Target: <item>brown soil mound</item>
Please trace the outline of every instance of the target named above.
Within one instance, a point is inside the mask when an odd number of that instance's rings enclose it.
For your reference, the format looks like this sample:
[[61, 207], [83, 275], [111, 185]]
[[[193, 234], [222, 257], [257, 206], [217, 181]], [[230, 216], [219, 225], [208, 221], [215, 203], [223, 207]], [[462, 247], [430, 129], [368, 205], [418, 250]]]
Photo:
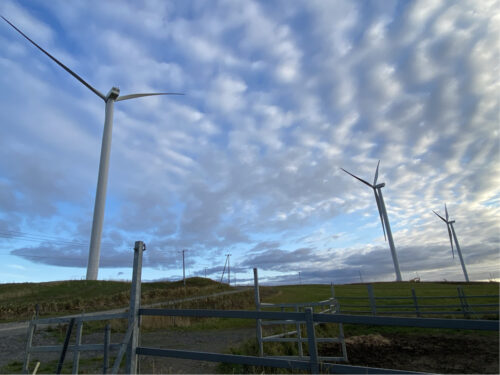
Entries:
[[[346, 338], [346, 342], [349, 364], [363, 366], [426, 372], [440, 373], [485, 374], [499, 374], [499, 339], [497, 335], [485, 335], [474, 333], [448, 334], [444, 333], [428, 334], [393, 334], [373, 334]], [[332, 347], [330, 354], [326, 348], [326, 355], [336, 355], [338, 350]]]

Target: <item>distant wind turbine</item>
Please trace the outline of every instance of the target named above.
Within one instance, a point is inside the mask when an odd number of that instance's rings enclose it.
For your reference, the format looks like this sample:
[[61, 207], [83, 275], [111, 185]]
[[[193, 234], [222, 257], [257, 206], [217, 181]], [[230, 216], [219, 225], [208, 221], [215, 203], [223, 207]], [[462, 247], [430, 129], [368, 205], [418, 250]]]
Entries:
[[164, 95], [184, 95], [180, 93], [169, 93], [165, 92], [159, 93], [139, 93], [120, 96], [120, 90], [116, 87], [112, 87], [106, 96], [88, 83], [82, 78], [37, 44], [14, 25], [0, 14], [0, 17], [31, 43], [85, 86], [105, 102], [105, 118], [102, 142], [97, 186], [90, 244], [86, 280], [96, 280], [98, 273], [102, 232], [106, 195], [108, 176], [110, 152], [112, 133], [114, 102], [149, 96]]
[[376, 170], [373, 184], [370, 183], [358, 177], [353, 174], [342, 168], [341, 169], [345, 172], [373, 189], [377, 205], [382, 226], [384, 232], [384, 236], [386, 240], [388, 239], [393, 261], [396, 275], [396, 281], [402, 281], [401, 272], [400, 273], [399, 263], [393, 239], [389, 221], [381, 189], [385, 186], [385, 183], [377, 184], [378, 174], [380, 161], [379, 159]]
[[433, 209], [433, 211], [439, 218], [445, 222], [447, 226], [452, 253], [454, 259], [454, 253], [452, 236], [453, 236], [461, 264], [465, 278], [466, 282], [469, 282], [469, 278], [463, 258], [462, 254], [456, 234], [453, 225], [455, 222], [455, 220], [449, 220], [449, 216], [446, 205], [445, 203], [445, 219], [436, 212]]

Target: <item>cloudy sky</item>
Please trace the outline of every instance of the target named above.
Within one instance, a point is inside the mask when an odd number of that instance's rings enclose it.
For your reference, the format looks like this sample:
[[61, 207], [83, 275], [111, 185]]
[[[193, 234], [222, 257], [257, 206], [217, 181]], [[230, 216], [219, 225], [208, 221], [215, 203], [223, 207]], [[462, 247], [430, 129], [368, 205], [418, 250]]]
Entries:
[[[227, 253], [238, 284], [252, 281], [252, 267], [257, 267], [264, 283], [299, 283], [299, 271], [303, 282], [342, 283], [363, 281], [390, 281], [396, 279], [390, 251], [383, 234], [372, 190], [340, 170], [341, 166], [371, 182], [380, 159], [379, 182], [386, 182], [383, 192], [404, 279], [464, 280], [458, 257], [453, 258], [445, 224], [432, 213], [432, 209], [444, 214], [444, 202], [448, 204], [471, 280], [484, 280], [500, 277], [499, 43], [500, 29], [499, 3], [495, 1], [341, 1], [334, 0], [212, 1], [1, 1], [0, 13], [103, 93], [118, 85], [122, 94], [156, 91], [184, 92], [186, 96], [152, 97], [116, 103], [99, 279], [130, 279], [134, 240], [146, 241], [144, 280], [182, 278], [182, 248], [186, 251], [187, 275], [220, 279]], [[104, 102], [26, 41], [4, 21], [0, 22], [0, 283], [85, 278], [104, 116]]]

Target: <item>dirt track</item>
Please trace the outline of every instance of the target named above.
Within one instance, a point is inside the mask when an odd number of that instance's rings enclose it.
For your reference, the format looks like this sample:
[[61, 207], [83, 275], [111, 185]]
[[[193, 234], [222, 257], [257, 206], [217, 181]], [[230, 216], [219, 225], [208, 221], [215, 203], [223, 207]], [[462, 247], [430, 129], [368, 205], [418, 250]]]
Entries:
[[[227, 352], [231, 346], [238, 346], [243, 342], [255, 336], [255, 328], [242, 329], [192, 332], [183, 332], [168, 330], [144, 333], [141, 336], [141, 345], [158, 348], [180, 349], [222, 353]], [[142, 357], [139, 363], [140, 373], [175, 373], [182, 374], [215, 373], [217, 363], [164, 358]], [[11, 334], [3, 334], [0, 340], [0, 369], [14, 361], [22, 362], [24, 358], [26, 332], [17, 331]], [[61, 345], [54, 335], [44, 331], [39, 331], [34, 335], [33, 345]], [[55, 361], [59, 358], [59, 353], [36, 353], [31, 356], [31, 365], [39, 360], [42, 364]], [[102, 368], [99, 362], [91, 364], [82, 360], [81, 370], [90, 373], [100, 373]], [[103, 343], [103, 335], [94, 333], [83, 337], [83, 343]], [[102, 357], [102, 353], [82, 353], [81, 360], [96, 355]], [[122, 334], [112, 334], [112, 342], [118, 343], [122, 337]], [[68, 353], [65, 363], [72, 363], [73, 354]]]

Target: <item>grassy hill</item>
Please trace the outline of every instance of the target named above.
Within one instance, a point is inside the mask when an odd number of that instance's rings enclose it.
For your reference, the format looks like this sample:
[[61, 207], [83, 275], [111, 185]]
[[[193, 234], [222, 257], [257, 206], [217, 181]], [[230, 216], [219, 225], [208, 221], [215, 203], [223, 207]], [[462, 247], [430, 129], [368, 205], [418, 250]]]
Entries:
[[[130, 293], [130, 282], [76, 280], [78, 281], [63, 281], [39, 283], [24, 283], [0, 284], [0, 321], [26, 320], [31, 318], [35, 310], [35, 304], [39, 305], [41, 316], [60, 315], [114, 309], [128, 306]], [[173, 282], [146, 282], [142, 284], [142, 303], [145, 304], [180, 299], [193, 296], [207, 295], [231, 289], [228, 285], [219, 283], [210, 279], [194, 277], [186, 280], [186, 289], [181, 281]]]

